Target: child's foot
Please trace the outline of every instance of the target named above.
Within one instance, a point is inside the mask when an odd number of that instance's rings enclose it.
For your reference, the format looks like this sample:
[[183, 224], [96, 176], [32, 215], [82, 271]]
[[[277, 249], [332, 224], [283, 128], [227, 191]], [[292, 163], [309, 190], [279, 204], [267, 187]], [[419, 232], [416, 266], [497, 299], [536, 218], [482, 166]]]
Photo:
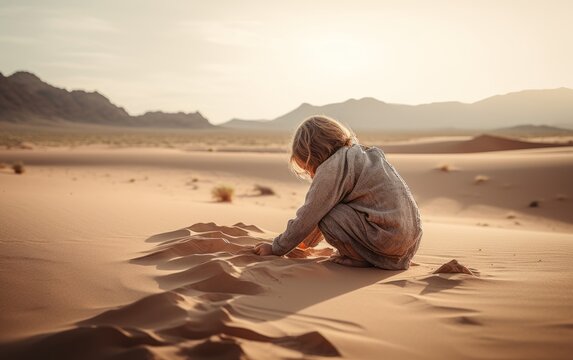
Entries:
[[373, 266], [371, 264], [364, 260], [358, 260], [342, 255], [334, 255], [329, 258], [329, 260], [335, 263], [342, 265], [354, 267], [369, 267]]

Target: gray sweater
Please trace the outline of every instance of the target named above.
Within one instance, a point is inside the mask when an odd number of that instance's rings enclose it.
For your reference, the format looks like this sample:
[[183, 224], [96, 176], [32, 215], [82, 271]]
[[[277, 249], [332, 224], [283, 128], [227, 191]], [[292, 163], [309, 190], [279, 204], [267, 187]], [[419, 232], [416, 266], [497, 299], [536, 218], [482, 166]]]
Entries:
[[[386, 159], [383, 152], [378, 148], [355, 144], [349, 147], [343, 147], [318, 166], [302, 207], [299, 208], [294, 219], [289, 220], [286, 230], [273, 240], [272, 247], [274, 255], [284, 255], [292, 250], [303, 241], [308, 244], [309, 240], [317, 238], [316, 234], [322, 234], [330, 244], [339, 247], [349, 246], [364, 259], [377, 267], [395, 270], [408, 268], [412, 257], [418, 248], [422, 233], [421, 223], [418, 208], [408, 187], [394, 168]], [[310, 242], [317, 243], [315, 239]]]

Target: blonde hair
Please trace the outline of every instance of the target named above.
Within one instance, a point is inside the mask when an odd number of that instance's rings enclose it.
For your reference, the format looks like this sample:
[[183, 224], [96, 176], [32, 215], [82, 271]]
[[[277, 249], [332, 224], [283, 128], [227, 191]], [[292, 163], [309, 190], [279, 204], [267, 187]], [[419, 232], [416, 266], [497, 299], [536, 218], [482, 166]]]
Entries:
[[312, 177], [320, 164], [321, 164], [339, 149], [345, 146], [349, 147], [353, 144], [358, 142], [356, 137], [352, 130], [339, 122], [329, 117], [321, 115], [315, 115], [304, 120], [298, 127], [293, 137], [290, 160], [290, 168], [298, 177], [305, 178], [308, 176]]

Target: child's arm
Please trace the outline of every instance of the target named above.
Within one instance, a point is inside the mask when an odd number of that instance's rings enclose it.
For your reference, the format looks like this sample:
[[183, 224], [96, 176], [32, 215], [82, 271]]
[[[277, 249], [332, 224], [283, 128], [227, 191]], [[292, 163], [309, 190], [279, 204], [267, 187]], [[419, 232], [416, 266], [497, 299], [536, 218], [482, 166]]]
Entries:
[[320, 165], [316, 172], [306, 197], [304, 205], [299, 208], [294, 219], [289, 220], [285, 231], [274, 239], [272, 245], [272, 252], [276, 255], [283, 255], [288, 253], [309, 236], [313, 230], [317, 228], [319, 222], [335, 205], [339, 203], [352, 188], [354, 174], [349, 169], [346, 162], [346, 151], [342, 151], [332, 156]]

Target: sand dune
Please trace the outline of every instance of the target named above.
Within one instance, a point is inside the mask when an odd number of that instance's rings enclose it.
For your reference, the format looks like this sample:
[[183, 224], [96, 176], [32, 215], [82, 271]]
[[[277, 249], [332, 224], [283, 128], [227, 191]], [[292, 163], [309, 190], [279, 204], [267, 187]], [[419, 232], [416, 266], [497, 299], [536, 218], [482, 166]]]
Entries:
[[[105, 150], [97, 149], [10, 151], [0, 152], [2, 162], [23, 158], [28, 169], [24, 175], [15, 175], [6, 169], [0, 170], [0, 285], [7, 290], [0, 293], [0, 358], [56, 358], [61, 359], [228, 358], [232, 359], [317, 358], [379, 359], [382, 353], [387, 358], [427, 359], [438, 358], [568, 359], [572, 351], [573, 256], [571, 182], [573, 178], [573, 153], [567, 147], [472, 154], [414, 155], [388, 155], [410, 185], [422, 208], [425, 232], [415, 263], [408, 271], [397, 272], [343, 267], [326, 260], [333, 252], [325, 243], [312, 250], [297, 250], [288, 257], [258, 257], [250, 251], [258, 241], [269, 241], [282, 229], [303, 199], [308, 184], [295, 179], [289, 172], [283, 154], [188, 153], [171, 150]], [[210, 188], [223, 181], [234, 186], [237, 194], [232, 204], [215, 203], [210, 197]], [[434, 273], [454, 258], [472, 273]], [[253, 184], [270, 185], [278, 195], [262, 196], [251, 193]], [[476, 184], [475, 175], [488, 175], [488, 181]], [[531, 200], [539, 200], [539, 207], [529, 207]], [[448, 163], [448, 172], [438, 169]]]
[[413, 142], [409, 144], [389, 144], [381, 146], [386, 152], [391, 153], [416, 154], [436, 154], [459, 153], [471, 153], [501, 151], [528, 149], [547, 148], [567, 146], [569, 147], [573, 146], [571, 143], [565, 144], [525, 141], [490, 135], [481, 135], [468, 140], [464, 139], [460, 140], [422, 142]]
[[[550, 147], [496, 152], [459, 154], [387, 154], [390, 160], [411, 187], [426, 219], [445, 218], [449, 221], [517, 228], [533, 228], [541, 230], [573, 231], [573, 196], [570, 185], [573, 180], [573, 147]], [[113, 183], [127, 182], [131, 177], [136, 182], [131, 186], [143, 190], [154, 191], [160, 187], [176, 196], [188, 193], [189, 184], [199, 187], [192, 198], [211, 202], [210, 187], [218, 183], [232, 184], [237, 190], [237, 203], [254, 205], [261, 204], [291, 211], [299, 205], [309, 184], [295, 178], [287, 167], [287, 156], [283, 154], [186, 152], [172, 149], [123, 149], [109, 150], [89, 149], [56, 149], [32, 151], [16, 150], [2, 152], [3, 161], [21, 161], [48, 173], [57, 169], [66, 169], [66, 176], [87, 180], [95, 177], [86, 175], [99, 173], [100, 179]], [[270, 185], [280, 196], [260, 197], [252, 190], [255, 184]], [[481, 175], [488, 179], [477, 185], [475, 179]], [[534, 208], [528, 206], [535, 200], [541, 205]], [[449, 171], [439, 170], [445, 165]], [[190, 183], [192, 179], [198, 179], [198, 183]], [[240, 222], [246, 219], [236, 218]]]
[[[340, 356], [339, 350], [318, 331], [309, 331], [292, 336], [260, 323], [263, 319], [254, 319], [233, 304], [244, 295], [253, 296], [272, 291], [273, 287], [279, 280], [281, 271], [298, 266], [300, 260], [278, 260], [273, 256], [263, 259], [252, 253], [252, 245], [265, 240], [263, 231], [254, 226], [239, 223], [232, 226], [219, 226], [213, 223], [197, 223], [185, 229], [158, 235], [150, 238], [150, 242], [162, 241], [146, 255], [133, 259], [134, 264], [166, 266], [173, 270], [170, 274], [155, 277], [163, 292], [151, 295], [120, 308], [108, 311], [79, 323], [74, 329], [32, 339], [13, 345], [7, 351], [8, 356], [34, 357], [36, 353], [60, 358], [111, 358], [118, 355], [136, 357], [160, 355], [162, 348], [172, 347], [185, 344], [185, 356], [207, 357], [212, 356], [235, 358], [248, 355], [249, 343], [267, 343], [279, 349], [269, 349], [278, 356], [289, 354], [293, 356], [313, 355], [322, 356]], [[327, 258], [331, 251], [309, 249], [295, 252], [290, 256], [308, 259], [315, 265]], [[62, 343], [69, 344], [73, 348], [61, 347]]]
[[[478, 351], [486, 357], [502, 354], [506, 358], [564, 358], [572, 348], [567, 341], [573, 319], [566, 311], [571, 298], [566, 291], [544, 287], [539, 281], [555, 278], [548, 273], [554, 265], [562, 269], [566, 288], [573, 278], [573, 269], [566, 265], [572, 249], [566, 236], [545, 237], [549, 251], [529, 253], [517, 250], [514, 245], [542, 248], [534, 234], [509, 238], [501, 247], [497, 240], [509, 235], [486, 230], [476, 236], [489, 235], [489, 241], [461, 243], [441, 254], [432, 249], [456, 237], [449, 235], [437, 241], [433, 233], [444, 235], [446, 231], [467, 233], [469, 229], [449, 226], [431, 229], [430, 238], [412, 270], [391, 272], [372, 269], [349, 268], [328, 262], [329, 248], [297, 252], [295, 258], [259, 257], [251, 253], [252, 245], [267, 240], [274, 234], [243, 224], [221, 226], [211, 223], [198, 223], [186, 228], [156, 235], [148, 239], [150, 249], [131, 260], [134, 266], [154, 267], [159, 290], [133, 302], [106, 311], [77, 323], [67, 330], [27, 339], [0, 347], [0, 354], [8, 358], [35, 358], [39, 353], [44, 357], [61, 359], [162, 358], [279, 358], [324, 357], [379, 358], [379, 353], [408, 358], [434, 358], [437, 353], [426, 353], [423, 349], [438, 349], [440, 357], [448, 354], [470, 359]], [[434, 274], [438, 265], [449, 253], [455, 252], [473, 265], [474, 276], [466, 274]], [[514, 304], [515, 297], [539, 285], [544, 291], [521, 299], [522, 306]], [[518, 252], [516, 259], [503, 259], [511, 248]], [[557, 244], [565, 247], [567, 253], [556, 257]], [[540, 314], [541, 306], [552, 306], [553, 310]], [[549, 350], [540, 344], [561, 344]], [[542, 267], [536, 256], [552, 265]], [[520, 272], [528, 274], [529, 280], [520, 279]], [[479, 261], [472, 253], [488, 257]], [[473, 249], [476, 244], [484, 248]]]

